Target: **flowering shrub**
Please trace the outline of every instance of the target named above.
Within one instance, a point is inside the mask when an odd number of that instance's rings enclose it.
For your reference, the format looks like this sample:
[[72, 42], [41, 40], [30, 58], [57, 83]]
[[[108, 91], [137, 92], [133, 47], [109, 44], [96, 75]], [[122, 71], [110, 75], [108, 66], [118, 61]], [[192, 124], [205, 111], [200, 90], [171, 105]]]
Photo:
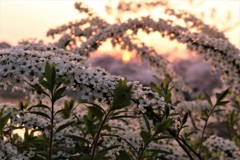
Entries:
[[[177, 20], [184, 20], [183, 25], [179, 25], [180, 23], [175, 23], [170, 19], [164, 19], [160, 18], [155, 20], [149, 16], [141, 17], [130, 19], [120, 23], [109, 24], [94, 13], [82, 3], [76, 3], [75, 8], [79, 10], [80, 13], [87, 15], [87, 19], [84, 19], [78, 22], [70, 22], [69, 24], [58, 27], [58, 28], [49, 30], [47, 34], [49, 36], [62, 35], [62, 37], [54, 44], [60, 47], [69, 49], [84, 56], [89, 56], [89, 54], [99, 48], [102, 43], [110, 38], [113, 46], [120, 45], [123, 50], [136, 51], [138, 55], [152, 67], [157, 73], [158, 78], [162, 79], [165, 74], [169, 74], [174, 84], [174, 90], [177, 92], [174, 97], [176, 100], [183, 100], [182, 92], [188, 92], [189, 90], [187, 86], [181, 81], [181, 79], [173, 70], [166, 59], [159, 55], [154, 49], [139, 41], [137, 35], [140, 30], [148, 33], [159, 32], [162, 37], [169, 37], [170, 40], [175, 40], [186, 45], [189, 50], [192, 50], [203, 56], [204, 59], [212, 62], [212, 72], [218, 72], [222, 74], [222, 81], [227, 85], [231, 84], [232, 91], [235, 95], [239, 95], [239, 49], [232, 45], [223, 34], [213, 27], [204, 24], [203, 22], [192, 15], [182, 11], [173, 11], [166, 5], [166, 14], [177, 18]], [[81, 45], [78, 47], [79, 42]]]
[[[0, 104], [0, 159], [65, 159], [74, 160], [79, 159], [83, 160], [118, 159], [136, 160], [149, 159], [239, 159], [240, 143], [240, 121], [239, 116], [240, 104], [239, 97], [240, 75], [239, 50], [230, 43], [225, 36], [214, 28], [204, 24], [201, 20], [186, 12], [171, 10], [165, 1], [161, 3], [167, 14], [185, 22], [182, 26], [169, 20], [161, 19], [155, 20], [150, 17], [133, 18], [123, 22], [111, 24], [100, 18], [95, 13], [82, 3], [75, 3], [76, 8], [88, 18], [48, 31], [48, 36], [63, 35], [56, 43], [47, 45], [42, 43], [23, 41], [20, 45], [7, 49], [0, 50], [0, 85], [1, 89], [23, 90], [26, 96], [26, 101], [20, 101], [19, 105], [7, 103]], [[222, 79], [228, 89], [216, 94], [215, 99], [206, 94], [195, 101], [187, 101], [184, 96], [184, 92], [190, 92], [189, 88], [185, 86], [181, 79], [173, 70], [168, 61], [161, 56], [152, 48], [141, 42], [137, 35], [139, 30], [149, 33], [157, 32], [187, 46], [188, 49], [195, 51], [212, 62], [213, 70], [222, 73]], [[157, 83], [151, 83], [149, 87], [145, 87], [138, 82], [129, 82], [121, 76], [113, 76], [100, 67], [93, 68], [86, 61], [92, 51], [96, 50], [107, 39], [111, 40], [113, 46], [119, 45], [124, 49], [131, 51], [133, 50], [157, 72]], [[224, 124], [229, 132], [222, 136], [208, 124], [213, 123], [218, 124]], [[119, 3], [126, 6], [118, 8], [127, 11], [131, 10], [132, 3]], [[143, 5], [152, 6], [151, 2]], [[154, 5], [161, 2], [155, 1]]]

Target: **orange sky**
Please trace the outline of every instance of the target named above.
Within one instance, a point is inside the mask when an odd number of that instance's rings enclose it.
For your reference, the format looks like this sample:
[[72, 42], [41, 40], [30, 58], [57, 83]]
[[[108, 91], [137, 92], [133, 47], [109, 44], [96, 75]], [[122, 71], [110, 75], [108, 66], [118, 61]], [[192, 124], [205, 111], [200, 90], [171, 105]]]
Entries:
[[[67, 22], [78, 19], [79, 17], [78, 11], [74, 9], [74, 0], [0, 0], [0, 42], [5, 41], [12, 44], [17, 44], [21, 39], [32, 38], [44, 39], [46, 42], [46, 33], [48, 29], [53, 28], [59, 25], [65, 24]], [[240, 0], [206, 0], [204, 8], [208, 9], [212, 7], [217, 7], [218, 11], [222, 11], [222, 15], [226, 13], [226, 8], [231, 8], [234, 18], [240, 21]], [[104, 6], [107, 0], [84, 0], [97, 12], [103, 15]], [[240, 26], [227, 34], [231, 41], [240, 49]]]
[[[78, 11], [74, 7], [74, 0], [0, 0], [0, 41], [6, 41], [12, 44], [16, 44], [19, 40], [27, 38], [35, 38], [42, 39], [46, 40], [46, 32], [51, 28], [53, 28], [59, 25], [65, 24], [67, 22], [78, 19], [79, 15]], [[101, 11], [104, 5], [104, 0], [99, 0], [94, 2], [94, 8], [99, 8], [96, 10]]]

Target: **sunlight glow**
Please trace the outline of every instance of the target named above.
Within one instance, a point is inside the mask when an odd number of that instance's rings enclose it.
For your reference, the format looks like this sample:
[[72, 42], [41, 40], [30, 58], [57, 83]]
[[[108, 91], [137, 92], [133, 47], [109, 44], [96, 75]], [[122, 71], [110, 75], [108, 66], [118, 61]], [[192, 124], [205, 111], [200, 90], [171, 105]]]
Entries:
[[131, 59], [131, 56], [129, 52], [125, 51], [123, 51], [122, 60], [124, 63], [128, 63]]

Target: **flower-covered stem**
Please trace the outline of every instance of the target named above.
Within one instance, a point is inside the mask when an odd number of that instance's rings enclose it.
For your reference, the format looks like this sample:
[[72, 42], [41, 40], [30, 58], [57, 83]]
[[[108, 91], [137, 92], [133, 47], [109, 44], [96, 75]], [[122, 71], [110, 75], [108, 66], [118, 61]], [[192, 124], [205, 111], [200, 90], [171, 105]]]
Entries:
[[81, 47], [75, 49], [76, 52], [81, 54], [86, 55], [95, 50], [105, 41], [109, 38], [113, 39], [120, 38], [125, 36], [127, 30], [132, 30], [134, 33], [141, 29], [146, 32], [158, 32], [169, 37], [170, 39], [174, 39], [181, 43], [186, 44], [188, 49], [195, 51], [203, 56], [204, 58], [213, 60], [212, 63], [214, 69], [219, 72], [224, 76], [225, 72], [229, 75], [226, 76], [224, 81], [229, 85], [230, 81], [235, 92], [239, 92], [239, 81], [238, 83], [239, 75], [239, 50], [228, 41], [229, 40], [213, 38], [201, 33], [193, 32], [189, 32], [186, 28], [176, 25], [174, 25], [160, 18], [157, 22], [149, 17], [143, 17], [140, 19], [131, 19], [126, 22], [119, 24], [114, 24], [107, 27], [98, 32], [93, 36], [90, 37], [86, 42], [82, 43]]
[[183, 25], [190, 30], [195, 29], [198, 31], [211, 37], [223, 39], [227, 39], [223, 33], [214, 27], [211, 26], [206, 24], [200, 19], [196, 16], [188, 12], [183, 10], [179, 10], [174, 8], [170, 8], [172, 4], [167, 1], [156, 0], [153, 2], [129, 2], [119, 1], [117, 7], [115, 8], [111, 7], [113, 6], [108, 6], [107, 12], [110, 16], [113, 11], [118, 13], [116, 13], [116, 17], [121, 20], [121, 17], [119, 17], [122, 13], [126, 13], [129, 14], [141, 11], [147, 8], [147, 9], [151, 8], [154, 9], [158, 8], [159, 9], [160, 7], [163, 8], [163, 12], [168, 16], [170, 16], [182, 21], [183, 21]]
[[101, 132], [102, 129], [106, 122], [108, 118], [112, 112], [110, 109], [105, 116], [103, 120], [100, 125], [99, 129], [96, 136], [95, 137], [91, 145], [92, 149], [91, 156], [91, 160], [95, 159], [94, 158], [97, 147], [97, 145]]

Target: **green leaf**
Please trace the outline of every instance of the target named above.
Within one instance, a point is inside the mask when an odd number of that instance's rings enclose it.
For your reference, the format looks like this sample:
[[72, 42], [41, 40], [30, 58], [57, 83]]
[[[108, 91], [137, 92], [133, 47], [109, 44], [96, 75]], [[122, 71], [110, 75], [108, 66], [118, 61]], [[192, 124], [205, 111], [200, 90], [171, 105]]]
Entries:
[[55, 101], [63, 97], [64, 96], [63, 93], [66, 89], [66, 87], [62, 87], [57, 90], [56, 91], [53, 96], [53, 100]]
[[49, 89], [52, 93], [54, 88], [54, 87], [56, 80], [55, 82], [56, 78], [56, 72], [55, 65], [50, 65], [47, 61], [45, 68], [45, 77], [47, 80], [49, 87]]
[[218, 102], [219, 102], [226, 97], [226, 96], [229, 92], [229, 89], [228, 89], [224, 90], [224, 91], [220, 93], [216, 93], [217, 101]]
[[183, 125], [187, 122], [188, 115], [188, 112], [186, 112], [181, 122], [182, 126]]
[[94, 129], [96, 129], [92, 121], [88, 119], [88, 118], [85, 114], [83, 118], [84, 122], [84, 123], [86, 127], [86, 132], [89, 133], [94, 137], [95, 134]]
[[165, 116], [168, 117], [170, 113], [170, 110], [168, 106], [165, 106]]
[[216, 106], [224, 106], [228, 103], [230, 102], [228, 101], [218, 101], [216, 104]]
[[133, 118], [131, 119], [136, 118], [138, 117], [134, 116], [130, 116], [126, 115], [121, 115], [119, 116], [110, 116], [109, 119], [118, 119], [119, 120], [125, 118]]
[[56, 88], [59, 88], [62, 84], [66, 84], [68, 83], [64, 80], [66, 79], [61, 78], [57, 77], [59, 78], [56, 78]]
[[49, 95], [43, 90], [41, 86], [37, 84], [33, 85], [30, 84], [30, 86], [32, 86], [35, 90], [36, 91], [41, 94], [45, 94], [47, 96]]
[[151, 81], [150, 86], [153, 92], [159, 93], [160, 91], [160, 90], [153, 81], [152, 83]]
[[13, 134], [12, 141], [14, 143], [16, 143], [19, 137], [18, 134]]
[[47, 61], [45, 66], [45, 70], [44, 74], [45, 72], [45, 76], [48, 82], [49, 80], [50, 82], [51, 76], [51, 66]]
[[166, 154], [167, 155], [171, 153], [165, 150], [155, 149], [148, 149], [149, 152], [158, 153]]
[[24, 142], [28, 142], [29, 137], [28, 132], [28, 131], [25, 127], [24, 138]]
[[11, 113], [8, 113], [8, 114], [1, 118], [0, 125], [0, 132], [3, 132], [3, 130], [9, 119], [10, 119]]
[[29, 103], [29, 99], [27, 99], [24, 105], [23, 101], [19, 100], [19, 104], [20, 110], [25, 110], [23, 109], [27, 108], [27, 106], [28, 106], [30, 102]]
[[41, 77], [39, 80], [39, 83], [45, 88], [49, 90], [51, 90], [49, 83], [45, 80], [43, 78], [45, 77]]
[[88, 120], [89, 120], [93, 121], [94, 117], [95, 117], [89, 107], [88, 109], [87, 116]]
[[148, 143], [151, 137], [151, 134], [150, 136], [149, 132], [142, 130], [140, 134], [140, 135], [146, 145]]
[[[73, 112], [75, 108], [74, 106], [75, 102], [76, 101], [72, 99], [70, 100], [68, 102], [68, 100], [64, 102], [64, 107], [63, 105], [62, 109], [58, 110], [55, 114], [56, 115], [60, 113], [60, 114], [64, 120], [65, 119], [66, 119], [70, 117], [72, 113], [73, 114], [74, 114]], [[78, 118], [76, 115], [75, 117], [78, 119]]]
[[232, 98], [233, 106], [235, 108], [239, 110], [240, 110], [240, 101], [236, 98]]
[[204, 93], [205, 97], [208, 102], [210, 105], [211, 106], [213, 106], [212, 103], [210, 96], [205, 92]]
[[0, 113], [0, 120], [2, 118], [3, 114], [3, 108]]
[[33, 106], [32, 106], [27, 109], [29, 111], [34, 108], [41, 108], [48, 109], [50, 112], [50, 108], [46, 105], [42, 104], [38, 104]]
[[57, 111], [54, 115], [56, 116], [57, 114], [61, 114], [62, 118], [67, 119], [65, 118], [69, 118], [70, 117], [65, 117], [66, 115], [67, 110], [65, 109], [61, 109]]
[[172, 139], [172, 136], [166, 136], [160, 135], [162, 136], [156, 136], [153, 138], [153, 142], [154, 140], [155, 142], [159, 140], [166, 139]]
[[105, 114], [106, 114], [105, 110], [100, 106], [97, 104], [89, 102], [87, 102], [87, 104], [91, 104], [93, 106], [98, 108]]
[[162, 121], [157, 123], [156, 122], [155, 131], [154, 135], [156, 135], [166, 130], [167, 129], [174, 123], [172, 119], [164, 117]]
[[66, 123], [62, 125], [61, 125], [56, 129], [55, 134], [60, 131], [68, 127], [69, 126], [70, 126], [75, 123], [75, 121], [71, 121], [67, 123]]
[[64, 109], [73, 110], [74, 109], [75, 101], [76, 100], [73, 99], [65, 101], [64, 105]]
[[45, 117], [49, 119], [52, 119], [49, 117], [50, 116], [46, 114], [46, 113], [34, 111], [32, 111], [28, 113], [39, 115]]
[[147, 128], [148, 131], [151, 135], [151, 131], [150, 124], [146, 116], [144, 115], [146, 114], [142, 114]]
[[132, 85], [128, 86], [126, 80], [120, 80], [116, 86], [115, 91], [114, 89], [113, 101], [110, 109], [111, 111], [121, 109], [131, 104], [132, 92], [132, 87], [133, 87]]
[[118, 154], [117, 160], [131, 160], [131, 157], [126, 151], [122, 150], [120, 151], [119, 152], [119, 156]]
[[94, 106], [90, 106], [89, 108], [94, 116], [96, 116], [99, 120], [101, 122], [104, 115], [104, 114], [100, 108], [99, 110], [99, 108]]

